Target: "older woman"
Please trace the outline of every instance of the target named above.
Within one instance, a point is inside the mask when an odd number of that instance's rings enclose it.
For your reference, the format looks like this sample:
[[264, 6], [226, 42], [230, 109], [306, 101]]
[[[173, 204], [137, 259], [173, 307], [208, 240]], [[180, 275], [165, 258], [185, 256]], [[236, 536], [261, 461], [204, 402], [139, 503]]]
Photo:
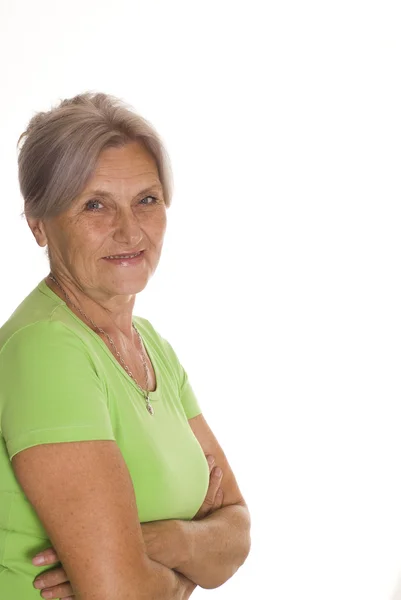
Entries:
[[[51, 272], [31, 291], [0, 329], [0, 410], [2, 441], [0, 457], [0, 599], [36, 599], [42, 587], [42, 597], [120, 600], [188, 598], [197, 585], [210, 589], [224, 583], [244, 563], [250, 548], [250, 521], [248, 509], [224, 454], [203, 415], [185, 371], [173, 349], [145, 317], [133, 316], [136, 295], [143, 290], [159, 263], [166, 226], [166, 209], [171, 205], [171, 177], [167, 155], [159, 137], [150, 124], [117, 99], [103, 94], [86, 93], [60, 103], [49, 111], [35, 115], [29, 123], [19, 155], [19, 177], [27, 221], [38, 245], [47, 248]], [[44, 550], [42, 564], [62, 563], [55, 569], [43, 569], [39, 577], [31, 557]], [[209, 454], [222, 469], [224, 477], [208, 464]]]

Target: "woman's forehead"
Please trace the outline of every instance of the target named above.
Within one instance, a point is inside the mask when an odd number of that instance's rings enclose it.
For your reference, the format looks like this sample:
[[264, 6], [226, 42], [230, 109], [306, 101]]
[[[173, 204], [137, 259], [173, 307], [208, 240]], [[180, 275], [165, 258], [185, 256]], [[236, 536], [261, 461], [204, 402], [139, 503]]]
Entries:
[[123, 145], [115, 147], [108, 147], [102, 150], [99, 156], [97, 163], [99, 166], [103, 164], [114, 163], [120, 164], [121, 163], [139, 163], [143, 162], [148, 163], [156, 163], [155, 158], [142, 142], [138, 141], [132, 141]]
[[91, 178], [88, 183], [93, 184], [97, 181], [106, 179], [121, 180], [122, 182], [126, 180], [134, 180], [139, 177], [144, 179], [148, 178], [159, 181], [157, 163], [153, 157], [146, 149], [138, 148], [122, 149], [116, 148], [108, 149], [101, 154], [97, 162]]

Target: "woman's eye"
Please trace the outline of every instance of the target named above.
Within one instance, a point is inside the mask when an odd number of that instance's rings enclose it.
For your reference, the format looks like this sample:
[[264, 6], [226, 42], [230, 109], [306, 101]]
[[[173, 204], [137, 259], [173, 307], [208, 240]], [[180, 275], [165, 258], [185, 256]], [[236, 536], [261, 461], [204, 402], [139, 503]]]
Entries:
[[[141, 200], [142, 203], [144, 199], [145, 200], [149, 198], [153, 199], [154, 201], [153, 203], [157, 203], [157, 201], [158, 201], [156, 197], [151, 196], [147, 196]], [[152, 204], [152, 203], [144, 203], [147, 205]]]
[[[103, 206], [101, 202], [97, 200], [91, 200], [86, 203], [85, 206], [87, 209], [93, 212], [100, 210], [96, 205], [100, 205]], [[149, 195], [149, 196], [144, 197], [140, 202], [144, 205], [149, 206], [158, 202], [157, 198]], [[147, 202], [143, 202], [150, 198], [153, 201]]]
[[101, 202], [96, 200], [92, 200], [88, 202], [87, 202], [85, 206], [90, 210], [95, 211], [100, 209], [97, 208], [91, 208], [91, 205], [101, 204]]

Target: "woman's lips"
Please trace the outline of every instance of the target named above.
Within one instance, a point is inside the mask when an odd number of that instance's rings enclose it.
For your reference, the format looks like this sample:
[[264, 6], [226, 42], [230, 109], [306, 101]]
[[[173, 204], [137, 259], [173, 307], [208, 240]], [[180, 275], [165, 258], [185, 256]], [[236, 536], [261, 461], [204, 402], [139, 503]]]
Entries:
[[121, 256], [117, 258], [108, 258], [106, 257], [103, 259], [110, 263], [117, 265], [136, 265], [142, 261], [143, 257], [144, 251], [141, 251], [138, 256], [132, 258], [128, 258], [123, 256]]

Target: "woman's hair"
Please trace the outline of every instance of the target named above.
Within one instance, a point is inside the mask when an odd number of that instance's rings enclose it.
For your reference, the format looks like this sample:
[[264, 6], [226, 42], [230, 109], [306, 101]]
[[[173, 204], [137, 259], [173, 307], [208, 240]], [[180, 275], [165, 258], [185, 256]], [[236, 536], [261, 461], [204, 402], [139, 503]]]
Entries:
[[104, 93], [87, 92], [65, 100], [47, 112], [39, 112], [32, 117], [25, 132], [20, 136], [17, 147], [23, 139], [18, 158], [18, 173], [21, 192], [24, 199], [24, 214], [29, 218], [38, 218], [43, 220], [56, 216], [69, 208], [74, 198], [82, 192], [94, 171], [100, 153], [106, 148], [122, 146], [132, 141], [140, 141], [153, 156], [156, 162], [164, 194], [164, 202], [168, 208], [171, 204], [173, 180], [170, 159], [160, 137], [151, 124], [120, 99]]

